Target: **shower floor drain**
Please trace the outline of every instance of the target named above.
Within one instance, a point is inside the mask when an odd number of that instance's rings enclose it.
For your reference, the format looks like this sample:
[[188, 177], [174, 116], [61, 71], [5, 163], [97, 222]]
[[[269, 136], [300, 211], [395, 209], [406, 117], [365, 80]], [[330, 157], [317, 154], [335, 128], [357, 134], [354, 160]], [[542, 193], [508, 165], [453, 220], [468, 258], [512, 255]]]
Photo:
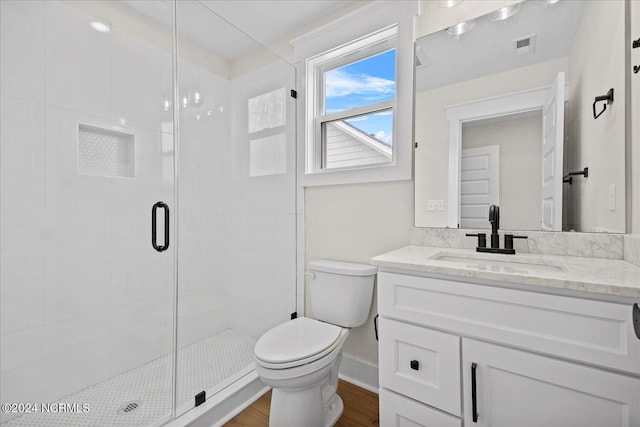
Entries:
[[122, 405], [118, 410], [118, 414], [121, 415], [128, 414], [134, 411], [140, 407], [142, 403], [142, 402], [138, 400], [139, 401], [134, 401], [128, 402]]

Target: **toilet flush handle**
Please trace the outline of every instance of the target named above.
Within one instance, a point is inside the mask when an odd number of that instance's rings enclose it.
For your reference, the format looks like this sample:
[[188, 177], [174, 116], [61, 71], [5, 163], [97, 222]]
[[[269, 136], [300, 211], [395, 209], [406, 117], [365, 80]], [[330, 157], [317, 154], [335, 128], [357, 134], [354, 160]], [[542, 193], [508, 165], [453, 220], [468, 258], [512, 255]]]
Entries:
[[305, 273], [305, 277], [310, 280], [314, 280], [316, 275], [314, 275], [316, 274], [312, 271]]

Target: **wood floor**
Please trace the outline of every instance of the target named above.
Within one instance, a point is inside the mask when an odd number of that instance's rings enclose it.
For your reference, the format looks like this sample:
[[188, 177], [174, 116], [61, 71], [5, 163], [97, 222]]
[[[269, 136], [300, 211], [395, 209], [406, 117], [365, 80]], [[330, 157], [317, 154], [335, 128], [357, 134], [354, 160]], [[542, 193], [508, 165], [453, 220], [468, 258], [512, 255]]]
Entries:
[[[379, 426], [378, 411], [378, 395], [374, 393], [356, 386], [344, 381], [340, 380], [337, 391], [344, 403], [344, 410], [343, 414], [336, 424], [336, 427], [375, 426]], [[269, 410], [271, 398], [271, 390], [227, 423], [224, 427], [236, 427], [240, 426], [261, 427], [267, 427], [269, 420]]]

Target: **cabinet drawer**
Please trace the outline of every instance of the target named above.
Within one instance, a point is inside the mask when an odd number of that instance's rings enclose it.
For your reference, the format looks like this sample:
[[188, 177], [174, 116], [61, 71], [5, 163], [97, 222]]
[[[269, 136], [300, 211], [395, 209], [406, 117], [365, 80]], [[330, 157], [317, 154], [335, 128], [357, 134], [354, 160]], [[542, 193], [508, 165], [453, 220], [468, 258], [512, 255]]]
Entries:
[[380, 411], [380, 426], [389, 427], [461, 427], [461, 420], [448, 414], [441, 412], [422, 404], [384, 389], [380, 389], [379, 399]]
[[633, 373], [640, 374], [640, 343], [633, 331], [632, 309], [630, 305], [561, 296], [439, 279], [382, 272], [378, 274], [378, 302], [380, 315], [451, 332], [464, 336], [478, 338], [556, 356]]
[[379, 319], [380, 344], [379, 348], [380, 386], [394, 391], [457, 416], [461, 414], [460, 391], [460, 337], [384, 318]]

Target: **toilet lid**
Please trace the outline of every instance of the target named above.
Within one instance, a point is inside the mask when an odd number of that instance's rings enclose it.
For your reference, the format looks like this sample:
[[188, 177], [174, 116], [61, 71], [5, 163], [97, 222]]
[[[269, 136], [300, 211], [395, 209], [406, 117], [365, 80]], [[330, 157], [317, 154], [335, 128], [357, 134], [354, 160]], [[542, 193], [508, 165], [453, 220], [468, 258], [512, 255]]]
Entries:
[[264, 334], [257, 342], [255, 348], [255, 356], [260, 360], [271, 363], [286, 363], [308, 358], [325, 350], [333, 345], [340, 337], [341, 327], [308, 318], [302, 317], [282, 324], [273, 328]]

